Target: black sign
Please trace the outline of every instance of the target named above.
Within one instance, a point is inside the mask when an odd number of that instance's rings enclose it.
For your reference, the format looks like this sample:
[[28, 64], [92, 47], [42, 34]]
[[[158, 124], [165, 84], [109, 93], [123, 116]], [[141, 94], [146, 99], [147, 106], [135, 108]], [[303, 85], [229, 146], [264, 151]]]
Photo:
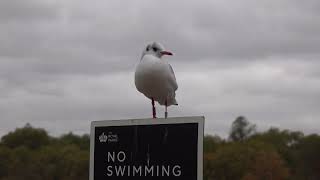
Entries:
[[152, 179], [181, 180], [197, 180], [202, 179], [202, 153], [203, 127], [204, 117], [184, 117], [182, 118], [156, 119], [126, 120], [110, 121], [97, 121], [92, 123], [91, 131], [90, 168], [90, 179], [93, 180], [136, 180]]

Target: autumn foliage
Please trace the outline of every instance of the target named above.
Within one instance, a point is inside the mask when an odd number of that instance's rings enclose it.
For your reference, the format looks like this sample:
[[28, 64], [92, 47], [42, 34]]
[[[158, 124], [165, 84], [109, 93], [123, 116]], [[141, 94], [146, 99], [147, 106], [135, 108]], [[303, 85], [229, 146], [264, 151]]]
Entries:
[[[320, 179], [320, 136], [316, 134], [308, 135], [296, 131], [282, 130], [275, 128], [271, 128], [264, 132], [257, 132], [255, 125], [250, 123], [245, 117], [239, 116], [232, 124], [230, 130], [229, 137], [225, 139], [218, 136], [208, 135], [204, 136], [204, 167], [203, 174], [205, 180], [316, 180]], [[27, 179], [38, 180], [87, 180], [89, 167], [89, 135], [83, 135], [81, 136], [70, 133], [57, 137], [49, 136], [46, 130], [32, 127], [28, 124], [22, 128], [18, 128], [14, 131], [2, 136], [0, 143], [0, 180], [23, 180]]]

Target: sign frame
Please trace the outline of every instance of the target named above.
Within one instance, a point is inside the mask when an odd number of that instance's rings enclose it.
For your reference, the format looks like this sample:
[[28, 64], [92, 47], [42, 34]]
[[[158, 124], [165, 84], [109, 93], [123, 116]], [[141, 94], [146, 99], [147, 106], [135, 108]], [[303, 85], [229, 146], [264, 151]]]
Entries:
[[125, 126], [148, 125], [171, 124], [197, 123], [198, 125], [198, 145], [197, 150], [198, 148], [197, 155], [197, 180], [203, 180], [203, 145], [204, 127], [204, 123], [205, 117], [203, 116], [190, 116], [186, 117], [180, 117], [162, 118], [158, 118], [154, 119], [150, 118], [142, 119], [138, 119], [116, 120], [111, 120], [93, 121], [91, 122], [90, 135], [90, 157], [89, 176], [89, 180], [94, 180], [94, 167], [95, 135], [95, 129], [96, 127], [119, 126]]

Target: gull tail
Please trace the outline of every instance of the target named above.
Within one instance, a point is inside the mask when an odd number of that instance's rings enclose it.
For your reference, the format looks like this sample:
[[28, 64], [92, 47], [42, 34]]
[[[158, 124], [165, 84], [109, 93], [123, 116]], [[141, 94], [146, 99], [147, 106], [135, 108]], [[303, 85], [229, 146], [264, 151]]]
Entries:
[[[176, 105], [178, 105], [178, 103], [175, 98], [168, 98], [167, 101], [167, 106]], [[159, 101], [158, 101], [160, 105], [165, 105], [165, 101], [167, 100], [164, 99]]]
[[178, 103], [176, 99], [174, 97], [173, 103], [171, 104], [176, 105], [178, 106]]
[[174, 98], [172, 98], [168, 100], [168, 105], [178, 105], [178, 103], [176, 99]]

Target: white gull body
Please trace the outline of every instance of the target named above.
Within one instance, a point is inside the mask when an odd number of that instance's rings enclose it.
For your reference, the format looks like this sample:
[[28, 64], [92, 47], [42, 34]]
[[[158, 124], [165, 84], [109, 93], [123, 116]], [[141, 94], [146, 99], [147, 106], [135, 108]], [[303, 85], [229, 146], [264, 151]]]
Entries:
[[142, 93], [147, 97], [156, 101], [161, 105], [165, 105], [167, 106], [174, 105], [178, 105], [178, 104], [175, 98], [175, 92], [178, 87], [173, 69], [167, 61], [167, 60], [160, 58], [164, 55], [173, 55], [169, 52], [164, 50], [163, 46], [158, 43], [154, 43], [147, 46], [143, 53], [140, 61], [136, 68], [135, 77], [135, 84], [138, 91]]

